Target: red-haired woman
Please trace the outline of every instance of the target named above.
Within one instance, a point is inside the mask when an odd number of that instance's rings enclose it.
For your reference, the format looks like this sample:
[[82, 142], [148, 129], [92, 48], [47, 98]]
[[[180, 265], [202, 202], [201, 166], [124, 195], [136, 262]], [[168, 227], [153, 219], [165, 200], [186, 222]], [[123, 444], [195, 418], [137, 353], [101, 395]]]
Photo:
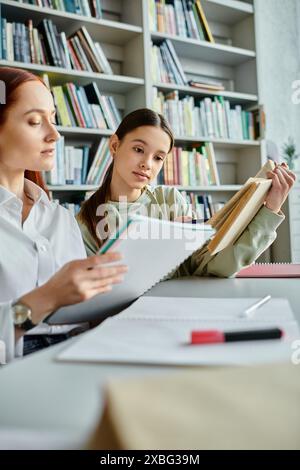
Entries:
[[127, 269], [123, 266], [108, 266], [107, 263], [121, 259], [118, 254], [109, 254], [87, 258], [80, 232], [75, 220], [67, 210], [49, 200], [40, 171], [52, 170], [55, 154], [55, 143], [60, 136], [55, 127], [55, 109], [51, 94], [46, 86], [38, 77], [24, 70], [0, 67], [0, 80], [5, 89], [5, 104], [0, 104], [0, 296], [0, 340], [5, 341], [7, 362], [17, 355], [22, 354], [23, 342], [19, 340], [25, 332], [41, 322], [50, 313], [59, 307], [76, 303], [111, 289], [113, 284], [121, 281], [122, 275]]

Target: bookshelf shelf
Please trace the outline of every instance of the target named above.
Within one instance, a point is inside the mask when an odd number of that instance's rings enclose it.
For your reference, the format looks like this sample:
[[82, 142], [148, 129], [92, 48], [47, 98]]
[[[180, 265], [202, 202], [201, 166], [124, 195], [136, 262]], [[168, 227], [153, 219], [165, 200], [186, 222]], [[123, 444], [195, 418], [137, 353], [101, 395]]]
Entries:
[[260, 146], [260, 141], [252, 141], [250, 140], [238, 141], [223, 139], [216, 139], [207, 137], [195, 136], [196, 137], [188, 136], [175, 136], [176, 143], [184, 143], [189, 144], [194, 143], [196, 144], [205, 142], [209, 142], [213, 143], [214, 147], [219, 148], [234, 149], [251, 148]]
[[126, 93], [139, 86], [144, 86], [144, 79], [141, 78], [129, 77], [121, 75], [109, 75], [91, 72], [72, 70], [52, 66], [26, 63], [13, 61], [0, 60], [0, 65], [27, 69], [37, 73], [48, 73], [52, 85], [61, 85], [68, 81], [73, 81], [75, 80], [78, 85], [85, 85], [93, 81], [97, 82], [101, 87], [101, 91], [107, 92]]
[[[254, 147], [260, 147], [260, 141], [253, 141], [249, 140], [239, 141], [224, 139], [216, 139], [205, 136], [175, 136], [175, 141], [179, 143], [195, 143], [212, 142], [216, 148], [220, 148], [237, 149], [241, 148]], [[75, 127], [67, 127], [57, 126], [58, 131], [63, 134], [76, 135], [80, 134], [104, 136], [109, 136], [113, 134], [113, 130], [107, 129], [95, 129]]]
[[99, 186], [89, 185], [48, 185], [48, 187], [49, 191], [60, 192], [79, 192], [94, 191], [99, 188], [97, 187]]
[[[185, 186], [175, 185], [174, 187], [179, 190], [199, 192], [236, 192], [243, 186], [239, 185], [231, 185], [209, 186]], [[66, 191], [71, 192], [76, 192], [95, 191], [99, 186], [91, 185], [48, 185], [48, 190], [57, 192], [61, 191], [66, 192]]]
[[229, 185], [209, 186], [183, 186], [177, 185], [173, 186], [175, 187], [179, 190], [187, 191], [200, 192], [235, 192], [241, 189], [242, 185]]
[[52, 19], [58, 27], [65, 31], [68, 36], [73, 33], [82, 26], [86, 26], [92, 36], [96, 40], [115, 45], [122, 45], [138, 35], [142, 34], [142, 28], [134, 25], [102, 19], [97, 19], [43, 7], [27, 4], [19, 3], [12, 0], [2, 0], [1, 3], [3, 12], [10, 21], [24, 21], [29, 17], [35, 20], [39, 21], [45, 18]]
[[74, 137], [83, 136], [81, 135], [90, 136], [95, 136], [99, 137], [104, 136], [111, 136], [114, 132], [110, 129], [96, 129], [75, 127], [67, 127], [57, 126], [57, 128], [58, 132], [65, 136]]
[[[251, 147], [260, 147], [260, 141], [252, 141], [250, 140], [238, 141], [222, 139], [215, 139], [207, 137], [197, 136], [175, 136], [176, 143], [193, 143], [212, 142], [216, 148], [220, 148], [235, 149]], [[109, 129], [95, 129], [75, 127], [67, 127], [57, 126], [57, 130], [64, 135], [75, 136], [79, 135], [102, 136], [109, 136], [113, 134], [113, 131]]]
[[254, 13], [253, 5], [241, 1], [235, 0], [203, 0], [203, 7], [208, 20], [216, 21], [228, 25], [233, 25], [245, 19]]
[[257, 95], [251, 94], [226, 91], [214, 92], [201, 90], [194, 87], [187, 86], [174, 84], [154, 83], [153, 85], [161, 91], [167, 91], [178, 90], [180, 94], [184, 95], [185, 94], [202, 97], [213, 96], [222, 96], [227, 99], [229, 99], [232, 104], [249, 104], [256, 103], [258, 99]]
[[235, 66], [246, 62], [252, 59], [255, 59], [256, 55], [254, 51], [226, 45], [222, 44], [213, 44], [205, 41], [201, 41], [187, 38], [181, 38], [181, 37], [163, 33], [152, 32], [151, 35], [152, 41], [158, 43], [166, 39], [171, 40], [179, 57], [182, 56], [189, 59], [200, 60], [210, 63], [215, 63], [230, 66]]

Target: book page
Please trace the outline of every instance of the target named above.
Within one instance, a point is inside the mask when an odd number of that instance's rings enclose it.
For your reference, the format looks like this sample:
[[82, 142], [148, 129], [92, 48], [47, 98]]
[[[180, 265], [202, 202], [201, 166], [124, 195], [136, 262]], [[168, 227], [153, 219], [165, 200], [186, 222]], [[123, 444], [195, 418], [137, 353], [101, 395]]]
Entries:
[[272, 184], [272, 180], [261, 179], [261, 180], [254, 179], [254, 181], [260, 181], [258, 184], [253, 182], [248, 193], [246, 193], [234, 210], [230, 215], [214, 237], [207, 246], [212, 256], [235, 242], [243, 232], [252, 220], [262, 206], [267, 193]]

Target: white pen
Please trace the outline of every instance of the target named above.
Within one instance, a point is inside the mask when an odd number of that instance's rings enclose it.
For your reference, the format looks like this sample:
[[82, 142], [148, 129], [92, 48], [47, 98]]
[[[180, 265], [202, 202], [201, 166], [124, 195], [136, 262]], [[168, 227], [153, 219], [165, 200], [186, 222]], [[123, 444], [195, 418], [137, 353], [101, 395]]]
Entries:
[[240, 317], [244, 317], [248, 318], [251, 317], [254, 312], [263, 305], [271, 299], [271, 295], [268, 295], [266, 296], [255, 303], [239, 314]]

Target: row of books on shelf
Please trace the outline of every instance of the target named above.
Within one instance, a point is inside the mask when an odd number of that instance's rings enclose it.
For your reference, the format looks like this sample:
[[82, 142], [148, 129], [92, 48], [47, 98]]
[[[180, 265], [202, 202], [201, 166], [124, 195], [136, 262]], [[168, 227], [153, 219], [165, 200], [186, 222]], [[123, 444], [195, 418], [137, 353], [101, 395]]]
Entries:
[[259, 137], [259, 130], [256, 125], [256, 112], [248, 111], [244, 111], [240, 105], [231, 108], [229, 101], [220, 96], [216, 96], [213, 100], [208, 97], [201, 100], [197, 100], [192, 96], [186, 96], [180, 99], [178, 90], [165, 94], [161, 92], [155, 87], [153, 87], [153, 108], [167, 118], [175, 134], [181, 136], [206, 136], [210, 138], [216, 138], [236, 140], [253, 140]]
[[151, 52], [151, 69], [152, 81], [155, 83], [168, 83], [180, 85], [187, 85], [199, 89], [216, 92], [223, 91], [225, 88], [222, 81], [214, 79], [210, 77], [200, 77], [195, 80], [189, 80], [184, 71], [178, 56], [172, 43], [168, 38], [157, 45], [152, 43]]
[[110, 129], [115, 130], [121, 121], [121, 116], [119, 111], [112, 96], [106, 96], [101, 94], [96, 83], [93, 82], [84, 86], [77, 86], [73, 83], [67, 83], [61, 86], [55, 86], [51, 88], [57, 112], [57, 124], [66, 127], [70, 126], [75, 127], [89, 128]]
[[91, 152], [91, 147], [87, 145], [81, 145], [75, 146], [65, 145], [65, 140], [63, 136], [56, 144], [55, 164], [53, 169], [45, 174], [47, 184], [54, 186], [57, 185], [100, 185], [105, 174], [112, 160], [109, 149], [109, 138], [102, 138], [93, 156]]
[[158, 82], [165, 83], [172, 83], [180, 85], [187, 85], [187, 79], [172, 43], [169, 39], [165, 39], [160, 45], [152, 45], [151, 50], [151, 71], [152, 79], [154, 83]]
[[171, 1], [159, 0], [149, 0], [149, 13], [150, 29], [155, 32], [167, 33], [172, 35], [176, 35], [189, 38], [208, 41], [213, 43], [214, 39], [205, 14], [200, 0], [175, 0]]
[[99, 19], [102, 18], [102, 13], [101, 0], [19, 0], [19, 3], [22, 3], [44, 7], [65, 12], [92, 17]]
[[[100, 141], [95, 152], [92, 154], [90, 145], [79, 145], [77, 146], [67, 145], [63, 136], [56, 144], [56, 159], [54, 167], [50, 172], [46, 172], [46, 180], [49, 185], [100, 185], [112, 160], [109, 148], [109, 139], [104, 137]], [[212, 143], [205, 143], [199, 148], [188, 151], [180, 147], [175, 147], [172, 152], [167, 158], [163, 168], [158, 177], [158, 184], [189, 186], [203, 186], [220, 185], [220, 180], [214, 150]]]
[[30, 18], [25, 24], [16, 22], [9, 23], [5, 18], [1, 18], [1, 3], [0, 5], [1, 40], [0, 43], [0, 59], [11, 61], [15, 61], [43, 65], [47, 65], [76, 70], [109, 74], [113, 74], [113, 71], [107, 59], [99, 42], [94, 42], [84, 25], [67, 39], [65, 32], [58, 32], [57, 27], [51, 20], [43, 19], [39, 24], [37, 28], [33, 27], [33, 22]]
[[198, 149], [186, 150], [180, 147], [175, 147], [172, 152], [167, 158], [163, 168], [158, 177], [158, 183], [168, 185], [195, 186], [203, 186], [220, 185], [220, 180], [215, 155], [212, 143], [206, 143]]
[[225, 202], [214, 202], [211, 195], [199, 194], [193, 193], [195, 192], [180, 191], [182, 195], [190, 205], [192, 209], [193, 215], [195, 217], [206, 221], [208, 220], [225, 205]]

